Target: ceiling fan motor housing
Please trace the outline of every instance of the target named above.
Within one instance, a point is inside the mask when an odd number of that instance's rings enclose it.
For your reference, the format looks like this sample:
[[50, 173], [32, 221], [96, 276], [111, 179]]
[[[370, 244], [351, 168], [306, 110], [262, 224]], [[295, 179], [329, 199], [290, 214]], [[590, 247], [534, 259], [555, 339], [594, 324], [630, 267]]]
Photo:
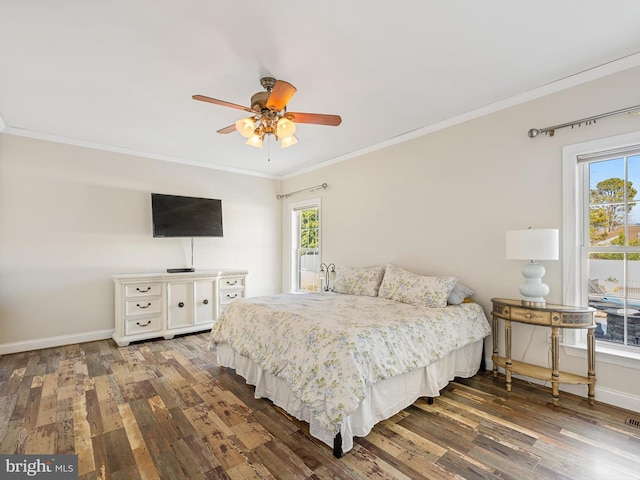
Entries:
[[251, 109], [259, 113], [266, 109], [266, 104], [268, 100], [270, 95], [270, 91], [262, 91], [254, 94], [251, 98]]

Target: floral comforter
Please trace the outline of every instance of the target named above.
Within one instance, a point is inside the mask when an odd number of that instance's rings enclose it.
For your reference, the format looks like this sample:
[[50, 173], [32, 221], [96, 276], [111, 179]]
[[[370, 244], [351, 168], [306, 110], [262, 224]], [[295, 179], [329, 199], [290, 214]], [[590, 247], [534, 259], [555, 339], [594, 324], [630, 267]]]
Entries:
[[469, 303], [443, 308], [419, 307], [377, 297], [345, 295], [328, 293], [288, 294], [239, 299], [227, 306], [211, 331], [210, 344], [227, 343], [237, 352], [253, 361], [263, 369], [286, 381], [292, 391], [310, 410], [312, 414], [327, 430], [337, 432], [343, 419], [357, 409], [360, 402], [365, 398], [367, 385], [426, 366], [465, 345], [482, 339], [490, 333], [490, 326], [479, 304]]

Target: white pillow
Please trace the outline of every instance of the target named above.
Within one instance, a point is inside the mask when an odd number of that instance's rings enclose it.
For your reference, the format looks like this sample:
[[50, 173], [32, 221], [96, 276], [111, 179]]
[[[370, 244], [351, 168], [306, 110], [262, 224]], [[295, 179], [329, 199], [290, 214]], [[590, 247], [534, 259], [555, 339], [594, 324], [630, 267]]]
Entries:
[[360, 267], [338, 266], [336, 269], [336, 279], [332, 288], [333, 292], [344, 294], [370, 296], [374, 297], [378, 295], [378, 291], [384, 274], [384, 266]]
[[462, 284], [458, 282], [456, 284], [450, 293], [448, 297], [448, 303], [452, 305], [458, 305], [462, 303], [467, 298], [474, 294], [474, 291]]
[[425, 306], [435, 308], [447, 307], [447, 300], [450, 293], [457, 281], [457, 277], [424, 276], [413, 273], [396, 266], [388, 264], [385, 271], [384, 277], [379, 289], [378, 296], [389, 299], [418, 306]]

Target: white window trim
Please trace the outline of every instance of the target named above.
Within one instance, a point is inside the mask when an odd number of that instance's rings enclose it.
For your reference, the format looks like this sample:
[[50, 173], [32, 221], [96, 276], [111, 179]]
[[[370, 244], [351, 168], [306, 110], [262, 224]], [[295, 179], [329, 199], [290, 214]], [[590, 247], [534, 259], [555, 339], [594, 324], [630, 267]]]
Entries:
[[[562, 252], [563, 268], [563, 303], [569, 305], [581, 305], [586, 304], [586, 299], [581, 298], [579, 284], [580, 272], [587, 268], [580, 256], [580, 250], [576, 248], [582, 234], [579, 228], [579, 172], [577, 159], [579, 155], [627, 147], [640, 144], [640, 131], [567, 146], [563, 148], [562, 182], [563, 208]], [[604, 345], [600, 341], [596, 348], [597, 361], [640, 370], [640, 352], [631, 351], [613, 346]], [[564, 351], [567, 355], [586, 358], [586, 345], [579, 342], [579, 331], [567, 329], [563, 333], [563, 345]]]
[[314, 205], [318, 206], [320, 215], [318, 220], [319, 224], [319, 237], [318, 241], [319, 245], [318, 249], [320, 258], [319, 261], [322, 262], [322, 237], [322, 213], [321, 196], [291, 203], [288, 206], [288, 222], [289, 226], [287, 252], [287, 261], [289, 265], [289, 274], [287, 290], [289, 292], [298, 293], [293, 286], [297, 275], [296, 268], [297, 267], [292, 260], [292, 253], [295, 235], [297, 234], [291, 221], [294, 211], [297, 210]]

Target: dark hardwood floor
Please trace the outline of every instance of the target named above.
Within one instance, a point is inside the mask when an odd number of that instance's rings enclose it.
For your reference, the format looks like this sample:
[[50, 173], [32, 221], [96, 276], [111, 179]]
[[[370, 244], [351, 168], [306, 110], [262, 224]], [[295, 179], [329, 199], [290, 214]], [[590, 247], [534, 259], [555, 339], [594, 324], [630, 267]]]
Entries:
[[572, 479], [640, 479], [640, 427], [630, 425], [640, 414], [600, 404], [589, 406], [586, 399], [562, 393], [559, 407], [552, 406], [550, 389], [514, 379], [513, 392], [506, 393], [503, 379], [484, 372], [471, 379], [457, 379], [443, 390], [432, 406], [422, 399], [390, 419], [378, 424], [366, 438], [357, 439], [354, 449], [336, 460], [330, 448], [309, 436], [307, 424], [291, 418], [266, 400], [253, 399], [253, 389], [232, 371], [216, 366], [215, 353], [206, 349], [207, 333], [146, 342], [120, 348], [108, 340], [0, 356], [0, 453], [78, 454], [80, 479], [328, 479]]

